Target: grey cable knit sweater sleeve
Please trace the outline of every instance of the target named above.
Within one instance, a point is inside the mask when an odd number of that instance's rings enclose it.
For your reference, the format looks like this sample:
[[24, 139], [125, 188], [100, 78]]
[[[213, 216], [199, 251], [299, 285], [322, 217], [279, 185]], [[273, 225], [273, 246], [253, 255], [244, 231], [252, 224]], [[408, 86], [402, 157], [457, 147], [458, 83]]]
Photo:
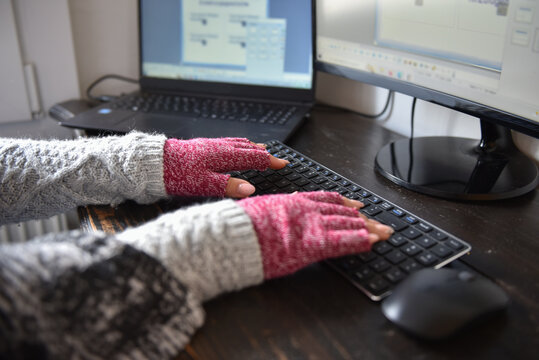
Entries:
[[[224, 292], [263, 282], [263, 266], [257, 237], [249, 216], [231, 199], [175, 211], [136, 228], [114, 235], [74, 232], [55, 234], [23, 244], [0, 245], [0, 358], [99, 359], [165, 359], [176, 355], [189, 341], [191, 336], [203, 323], [202, 301]], [[45, 141], [0, 139], [0, 224], [50, 216], [76, 206], [88, 204], [115, 204], [129, 198], [142, 203], [152, 202], [165, 197], [162, 159], [165, 137], [133, 133], [126, 136], [74, 141]]]
[[82, 205], [95, 204], [118, 204], [127, 199], [135, 200], [140, 203], [152, 203], [167, 196], [163, 180], [163, 150], [166, 136], [131, 133], [125, 136], [59, 141], [49, 140], [45, 141], [35, 140], [0, 138], [0, 224], [48, 217]]
[[235, 290], [262, 282], [263, 278], [262, 260], [257, 238], [250, 220], [241, 207], [231, 200], [217, 202], [175, 211], [146, 224], [113, 236], [98, 233], [88, 234], [74, 232], [50, 236], [44, 239], [21, 244], [0, 246], [0, 357], [13, 359], [22, 358], [147, 359], [166, 359], [175, 356], [188, 343], [191, 336], [203, 323], [202, 301], [226, 291]]

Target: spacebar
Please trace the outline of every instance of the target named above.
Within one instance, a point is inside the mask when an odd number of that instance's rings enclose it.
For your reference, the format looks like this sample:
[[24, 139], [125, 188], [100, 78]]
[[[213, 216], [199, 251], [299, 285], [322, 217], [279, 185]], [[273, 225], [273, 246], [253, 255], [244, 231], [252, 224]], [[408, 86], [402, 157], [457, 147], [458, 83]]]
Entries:
[[375, 219], [387, 225], [392, 227], [395, 231], [400, 231], [407, 227], [408, 225], [393, 215], [385, 211], [384, 211], [376, 216], [375, 215]]

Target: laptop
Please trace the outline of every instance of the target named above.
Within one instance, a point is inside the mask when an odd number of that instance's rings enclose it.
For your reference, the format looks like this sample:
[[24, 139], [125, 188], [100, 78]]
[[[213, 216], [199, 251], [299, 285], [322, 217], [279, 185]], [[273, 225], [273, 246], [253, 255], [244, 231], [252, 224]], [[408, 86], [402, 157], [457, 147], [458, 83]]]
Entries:
[[256, 142], [264, 142], [273, 139], [284, 141], [298, 128], [314, 104], [314, 2], [310, 0], [160, 0], [139, 0], [140, 80], [140, 91], [119, 98], [91, 109], [61, 123], [68, 127], [117, 133], [125, 133], [133, 130], [163, 133], [169, 137], [185, 139], [197, 137], [245, 137]]

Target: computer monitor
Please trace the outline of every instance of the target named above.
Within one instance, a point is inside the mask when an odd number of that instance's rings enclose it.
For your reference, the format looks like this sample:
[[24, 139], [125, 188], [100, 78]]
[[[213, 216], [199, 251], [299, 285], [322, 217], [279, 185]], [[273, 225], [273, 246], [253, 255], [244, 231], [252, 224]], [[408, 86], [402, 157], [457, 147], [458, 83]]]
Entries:
[[481, 123], [482, 139], [478, 140], [442, 136], [404, 139], [385, 145], [378, 153], [375, 163], [377, 171], [396, 183], [416, 191], [445, 198], [467, 200], [503, 199], [518, 196], [536, 189], [539, 177], [536, 163], [517, 150], [512, 141], [511, 129], [539, 139], [539, 2], [532, 0], [509, 1], [505, 0], [318, 0], [316, 4], [317, 38], [317, 53], [316, 66], [318, 70], [392, 90], [476, 116]]

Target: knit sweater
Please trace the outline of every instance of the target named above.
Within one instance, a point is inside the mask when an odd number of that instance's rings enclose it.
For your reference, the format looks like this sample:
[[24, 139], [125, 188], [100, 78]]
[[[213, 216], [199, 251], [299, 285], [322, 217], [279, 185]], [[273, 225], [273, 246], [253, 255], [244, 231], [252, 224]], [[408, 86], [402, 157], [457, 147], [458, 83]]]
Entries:
[[[223, 292], [236, 290], [262, 282], [264, 276], [259, 245], [250, 218], [241, 207], [230, 199], [174, 211], [144, 225], [115, 234], [71, 232], [51, 235], [22, 244], [0, 246], [0, 357], [16, 358], [155, 359], [171, 358], [180, 351], [203, 322], [204, 315], [201, 303]], [[0, 140], [0, 223], [15, 222], [27, 219], [47, 217], [77, 206], [92, 204], [117, 204], [128, 198], [144, 204], [167, 197], [163, 181], [163, 153], [164, 137], [134, 133], [126, 136], [70, 141]]]

